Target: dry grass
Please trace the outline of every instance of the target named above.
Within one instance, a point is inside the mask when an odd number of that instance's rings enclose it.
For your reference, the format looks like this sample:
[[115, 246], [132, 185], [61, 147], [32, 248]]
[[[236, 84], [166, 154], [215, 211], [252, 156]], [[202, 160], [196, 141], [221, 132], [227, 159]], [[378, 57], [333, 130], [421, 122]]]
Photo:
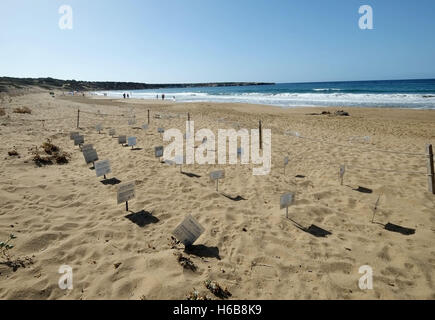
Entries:
[[56, 146], [57, 145], [52, 144], [50, 139], [46, 139], [48, 140], [39, 147], [35, 147], [30, 149], [30, 154], [33, 155], [32, 160], [35, 164], [41, 167], [42, 166], [56, 164], [62, 165], [63, 164], [67, 164], [71, 158], [71, 156], [68, 152], [61, 151], [60, 147]]
[[37, 147], [30, 149], [30, 154], [33, 155], [32, 160], [36, 165], [40, 167], [42, 166], [49, 165], [53, 165], [52, 156], [47, 156], [41, 155], [40, 151], [38, 147]]
[[32, 112], [30, 108], [26, 107], [22, 107], [20, 108], [15, 108], [13, 112], [15, 113], [22, 114], [31, 114]]
[[222, 299], [227, 299], [233, 295], [227, 290], [229, 289], [225, 288], [222, 288], [216, 281], [206, 280], [204, 283], [206, 288], [210, 290], [214, 295]]
[[197, 267], [190, 258], [186, 257], [185, 258], [182, 254], [178, 253], [177, 256], [177, 260], [180, 265], [185, 269], [188, 269], [194, 272], [198, 271], [197, 270]]
[[71, 157], [69, 153], [63, 151], [61, 152], [55, 153], [53, 156], [53, 160], [54, 160], [56, 164], [67, 164], [69, 161]]
[[200, 300], [204, 301], [209, 300], [213, 300], [210, 297], [205, 294], [202, 294], [198, 292], [198, 291], [194, 289], [194, 290], [189, 293], [187, 297], [187, 300]]
[[17, 152], [15, 145], [13, 148], [13, 150], [9, 151], [8, 150], [8, 155], [11, 156], [19, 156], [18, 150]]
[[60, 148], [52, 143], [50, 139], [47, 139], [47, 141], [43, 143], [41, 147], [45, 152], [46, 153], [50, 155], [57, 153], [60, 151]]

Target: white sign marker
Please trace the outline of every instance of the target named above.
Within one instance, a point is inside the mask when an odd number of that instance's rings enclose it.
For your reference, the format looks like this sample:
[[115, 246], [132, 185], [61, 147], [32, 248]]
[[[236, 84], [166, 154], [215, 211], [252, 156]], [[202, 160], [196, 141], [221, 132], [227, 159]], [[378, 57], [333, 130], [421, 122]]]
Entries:
[[109, 160], [104, 160], [96, 162], [95, 163], [94, 165], [96, 174], [97, 177], [104, 176], [104, 179], [106, 179], [106, 174], [107, 174], [111, 172], [110, 164]]
[[126, 136], [124, 135], [120, 136], [118, 136], [118, 143], [123, 145], [124, 144], [125, 144], [127, 140], [126, 141]]
[[79, 135], [79, 132], [71, 132], [70, 135], [70, 140], [74, 140], [74, 137]]
[[128, 140], [128, 146], [131, 146], [133, 150], [134, 145], [135, 147], [137, 142], [137, 141], [136, 137], [129, 137]]
[[344, 175], [345, 175], [346, 167], [345, 165], [341, 165], [340, 167], [339, 174], [341, 181], [341, 185], [343, 185]]
[[210, 176], [211, 180], [215, 180], [216, 182], [216, 191], [218, 191], [218, 184], [219, 180], [224, 178], [225, 176], [225, 171], [223, 170], [218, 170], [220, 171], [215, 171], [210, 173]]
[[370, 143], [371, 137], [369, 136], [360, 137], [358, 136], [353, 136], [355, 137], [350, 137], [349, 140], [350, 143], [358, 142], [359, 143]]
[[[97, 153], [95, 149], [87, 149], [83, 151], [83, 153], [85, 160], [86, 164], [93, 163], [99, 160], [98, 157]], [[95, 167], [95, 164], [94, 165]]]
[[97, 124], [96, 127], [96, 129], [100, 135], [102, 129], [102, 125], [101, 124]]
[[198, 221], [191, 216], [192, 215], [187, 215], [183, 222], [174, 230], [173, 235], [181, 242], [187, 247], [193, 244], [201, 235], [205, 230], [198, 222]]
[[111, 129], [109, 130], [109, 134], [112, 138], [116, 133], [115, 129]]
[[294, 193], [285, 193], [287, 194], [283, 194], [280, 199], [280, 209], [286, 209], [286, 218], [288, 218], [288, 207], [293, 204], [294, 198]]
[[126, 203], [126, 211], [128, 211], [128, 201], [134, 198], [135, 198], [135, 182], [128, 182], [130, 183], [125, 183], [121, 185], [118, 187], [117, 196], [117, 203], [120, 204], [124, 202]]
[[77, 145], [82, 146], [80, 145], [84, 144], [84, 136], [80, 135], [76, 135], [75, 137], [74, 135], [74, 144]]
[[288, 156], [284, 158], [284, 176], [285, 174], [286, 166], [288, 165], [289, 161], [289, 157]]
[[86, 144], [82, 146], [82, 152], [85, 152], [87, 150], [93, 149], [93, 145], [91, 144]]
[[160, 158], [163, 157], [164, 151], [164, 147], [162, 146], [157, 146], [159, 147], [155, 147], [155, 156], [156, 158]]
[[290, 136], [292, 136], [300, 138], [301, 136], [301, 134], [300, 133], [295, 131], [287, 130], [285, 133], [285, 135]]

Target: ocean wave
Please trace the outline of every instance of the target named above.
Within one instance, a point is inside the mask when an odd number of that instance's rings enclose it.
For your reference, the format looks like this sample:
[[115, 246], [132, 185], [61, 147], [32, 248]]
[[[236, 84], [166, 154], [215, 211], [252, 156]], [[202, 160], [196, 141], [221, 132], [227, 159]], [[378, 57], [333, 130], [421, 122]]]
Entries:
[[[373, 107], [394, 107], [424, 109], [435, 109], [435, 95], [413, 94], [406, 94], [400, 93], [392, 94], [362, 93], [324, 92], [301, 93], [294, 93], [290, 92], [280, 93], [254, 92], [225, 93], [221, 92], [216, 94], [203, 92], [170, 92], [165, 94], [167, 99], [174, 99], [180, 102], [202, 102], [241, 103], [261, 104], [285, 107], [312, 106], [350, 106]], [[161, 98], [161, 92], [138, 92], [132, 91], [130, 97], [141, 99], [156, 99], [157, 94]], [[123, 92], [108, 91], [110, 92], [96, 92], [97, 95], [105, 95], [115, 97], [122, 97]]]
[[342, 91], [342, 89], [334, 88], [317, 88], [315, 89], [312, 90], [318, 92], [331, 91]]

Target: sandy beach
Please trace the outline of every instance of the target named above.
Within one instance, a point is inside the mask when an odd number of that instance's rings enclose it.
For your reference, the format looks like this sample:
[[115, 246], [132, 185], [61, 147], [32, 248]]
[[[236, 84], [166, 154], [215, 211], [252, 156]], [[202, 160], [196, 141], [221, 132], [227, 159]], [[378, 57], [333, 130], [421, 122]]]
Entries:
[[[46, 91], [3, 98], [1, 105], [6, 114], [0, 117], [0, 204], [0, 241], [14, 233], [14, 248], [10, 250], [11, 259], [23, 262], [14, 268], [0, 259], [0, 299], [185, 299], [193, 290], [218, 300], [204, 285], [204, 281], [212, 279], [228, 289], [234, 299], [435, 299], [435, 195], [429, 193], [426, 168], [426, 144], [435, 143], [435, 111], [376, 108], [283, 108], [248, 104], [186, 103], [73, 96], [63, 96], [58, 91], [53, 99]], [[184, 175], [178, 167], [160, 163], [154, 155], [154, 146], [166, 145], [156, 128], [177, 128], [185, 132], [187, 112], [195, 123], [195, 129], [257, 128], [260, 119], [264, 128], [272, 131], [272, 169], [269, 175], [253, 176], [252, 165], [183, 165]], [[110, 160], [112, 172], [107, 176], [123, 182], [136, 181], [136, 196], [129, 204], [130, 213], [116, 201], [118, 185], [102, 183], [70, 138], [71, 131], [78, 131], [96, 148], [100, 160]], [[33, 162], [28, 149], [40, 145], [48, 139], [72, 156], [68, 164], [37, 167]], [[172, 232], [190, 213], [206, 230], [188, 252], [171, 238]], [[73, 268], [73, 290], [61, 290], [58, 284], [62, 264]], [[360, 267], [365, 265], [373, 268], [373, 290], [359, 289]], [[114, 128], [118, 134], [137, 137], [137, 150], [119, 145], [117, 139], [109, 136], [109, 128]], [[287, 192], [295, 192], [295, 202], [289, 209], [289, 220], [280, 206], [280, 196]], [[387, 223], [414, 229], [416, 234], [406, 235], [384, 229]], [[179, 253], [188, 258], [198, 267], [196, 271], [186, 270], [176, 261]], [[219, 182], [219, 193], [208, 175], [218, 169], [225, 169], [225, 178]], [[326, 237], [318, 237], [309, 232], [312, 224], [332, 233]], [[19, 107], [29, 107], [32, 114], [19, 114], [12, 112]], [[347, 165], [342, 186], [339, 177], [339, 165]], [[147, 110], [152, 114], [149, 129], [144, 131], [140, 126], [147, 122]], [[135, 115], [137, 123], [132, 126], [127, 125], [130, 113]], [[334, 116], [336, 110], [345, 110], [351, 116]], [[80, 111], [80, 130], [76, 129], [78, 108]], [[15, 147], [20, 156], [7, 155]], [[284, 171], [283, 158], [289, 156], [289, 162]], [[328, 110], [332, 115], [311, 115]], [[94, 127], [102, 123], [101, 135]], [[371, 223], [376, 203], [375, 223]], [[290, 131], [299, 133], [300, 137], [293, 136]]]

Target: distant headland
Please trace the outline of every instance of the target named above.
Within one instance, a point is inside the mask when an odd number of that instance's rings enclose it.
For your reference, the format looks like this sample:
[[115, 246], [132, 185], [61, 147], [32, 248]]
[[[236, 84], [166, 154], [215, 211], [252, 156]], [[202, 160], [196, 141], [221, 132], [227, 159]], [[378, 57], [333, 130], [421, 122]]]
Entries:
[[81, 91], [119, 90], [132, 90], [153, 89], [176, 88], [207, 87], [247, 86], [260, 85], [273, 85], [276, 83], [254, 82], [225, 82], [203, 83], [185, 83], [163, 84], [135, 83], [137, 82], [101, 82], [69, 80], [63, 80], [51, 78], [22, 78], [0, 77], [0, 92], [7, 92], [12, 90], [16, 90], [32, 88], [38, 88], [50, 90]]

